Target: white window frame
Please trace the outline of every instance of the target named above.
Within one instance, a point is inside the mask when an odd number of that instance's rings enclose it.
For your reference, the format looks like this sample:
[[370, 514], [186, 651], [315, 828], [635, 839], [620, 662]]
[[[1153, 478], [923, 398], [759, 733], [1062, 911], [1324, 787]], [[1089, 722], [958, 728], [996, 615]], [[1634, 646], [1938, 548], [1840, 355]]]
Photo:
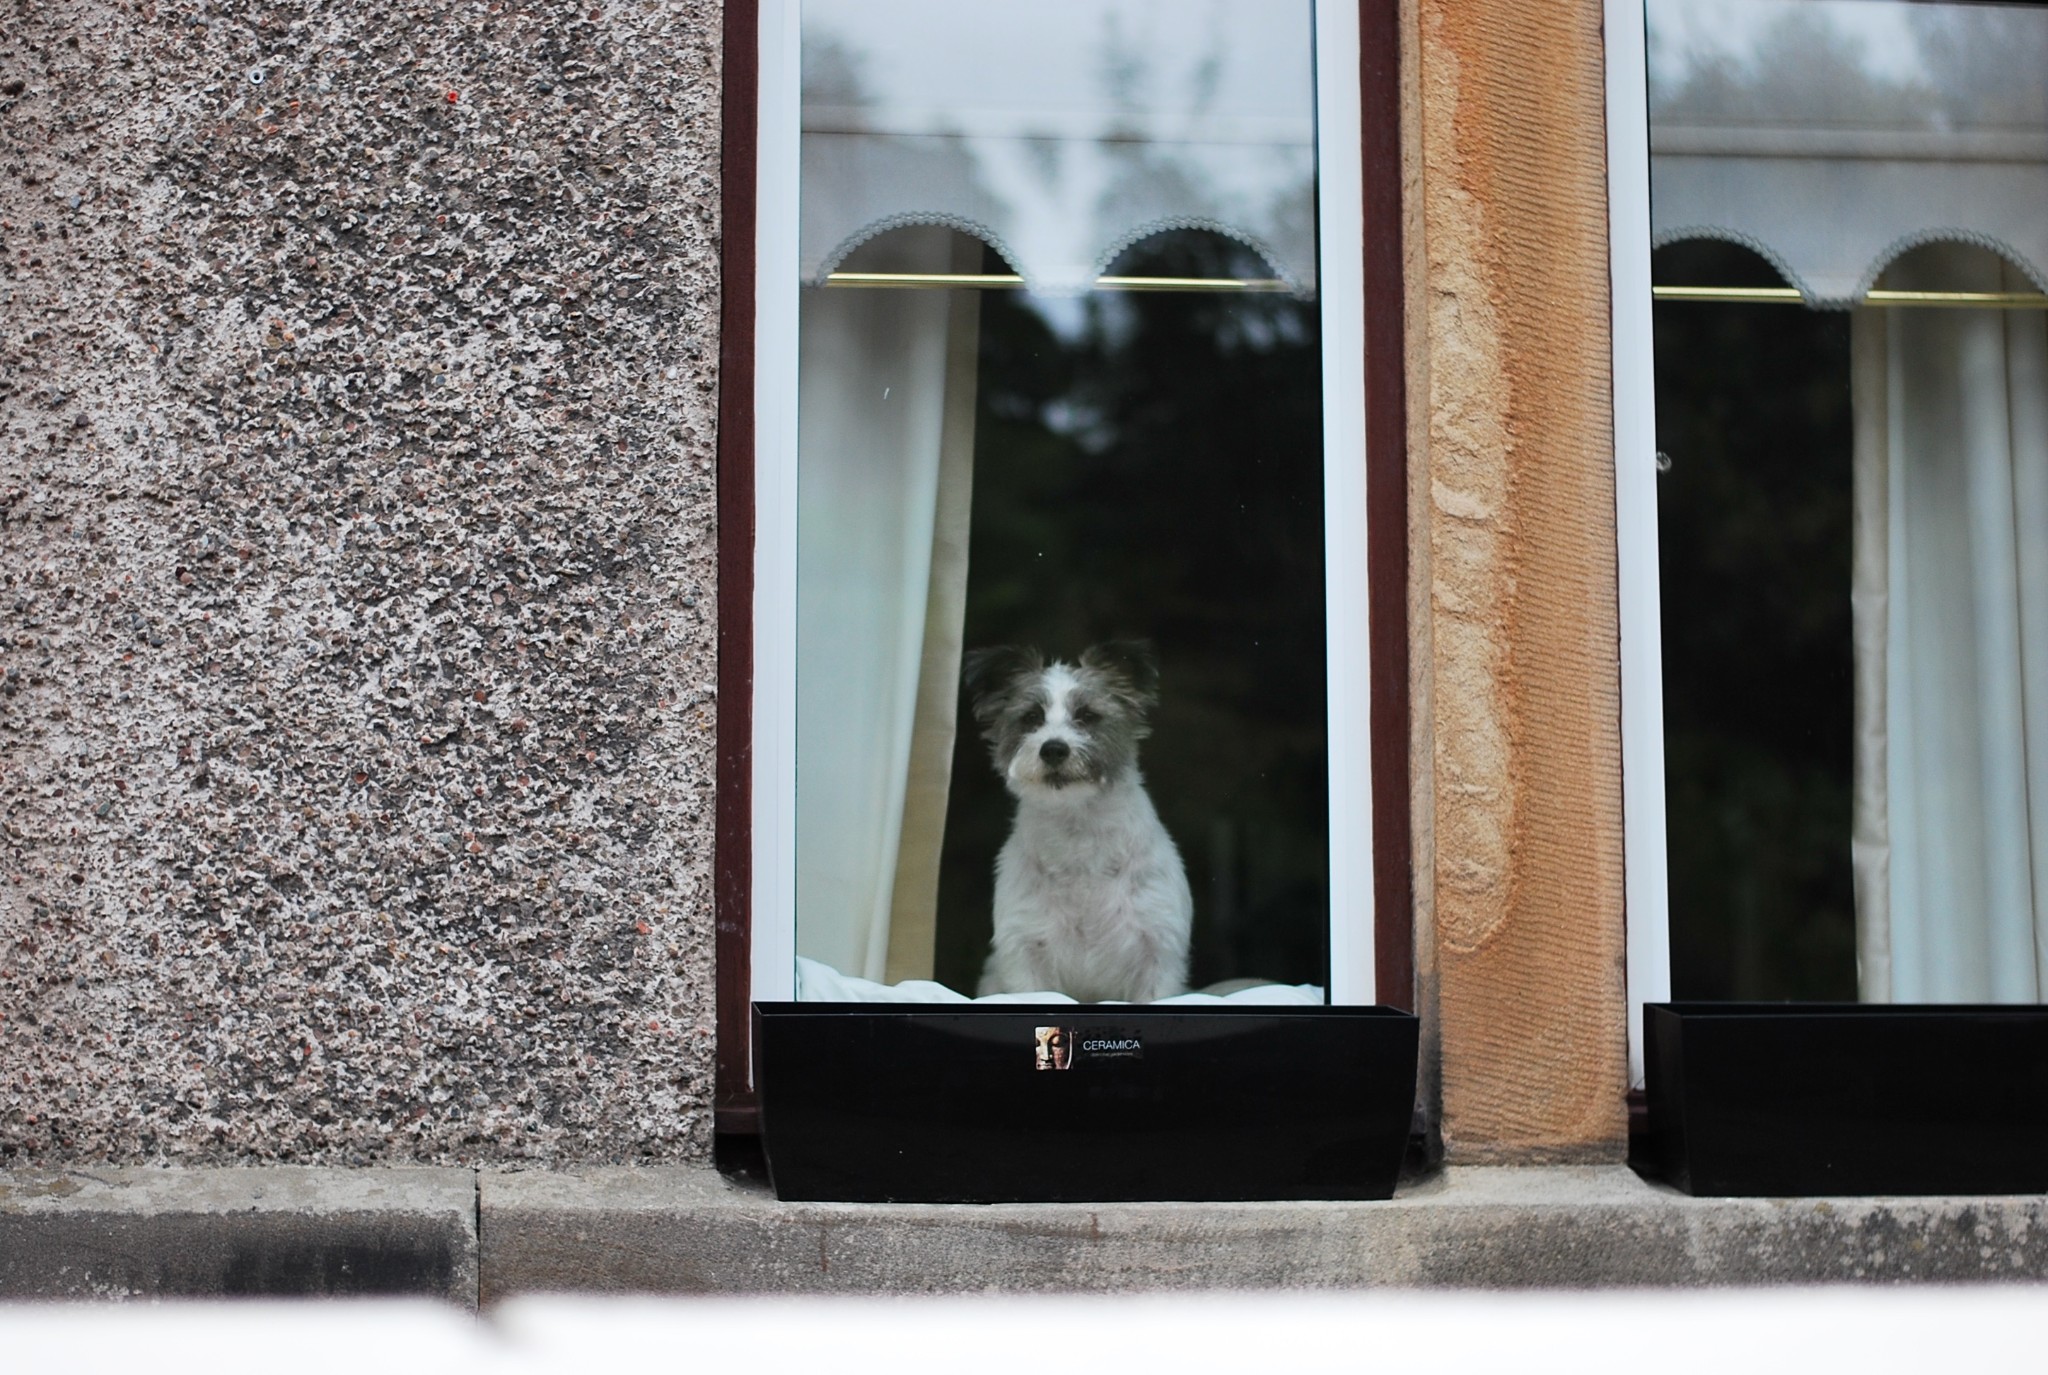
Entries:
[[1611, 288], [1611, 327], [1623, 786], [1628, 1042], [1630, 1085], [1644, 1084], [1643, 1005], [1670, 999], [1671, 975], [1665, 796], [1651, 260], [1651, 232], [1645, 19], [1644, 0], [1605, 0], [1606, 112]]
[[[1319, 265], [1322, 357], [1330, 839], [1330, 1004], [1369, 1005], [1376, 1002], [1372, 822], [1365, 413], [1363, 185], [1358, 6], [1354, 0], [1316, 0]], [[796, 563], [800, 126], [800, 0], [764, 0], [760, 3], [754, 364], [755, 438], [754, 662], [752, 760], [751, 994], [755, 1001], [788, 1001], [795, 997]]]

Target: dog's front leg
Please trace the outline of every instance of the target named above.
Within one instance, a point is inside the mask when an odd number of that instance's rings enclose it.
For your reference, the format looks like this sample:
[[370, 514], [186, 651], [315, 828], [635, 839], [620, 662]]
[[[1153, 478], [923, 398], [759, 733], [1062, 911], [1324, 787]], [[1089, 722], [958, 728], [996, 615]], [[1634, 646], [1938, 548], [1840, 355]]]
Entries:
[[1052, 976], [1046, 965], [1043, 946], [1029, 941], [1005, 940], [999, 935], [992, 947], [977, 988], [977, 996], [988, 996], [994, 994], [1053, 991]]
[[1147, 968], [1145, 984], [1133, 992], [1132, 1001], [1142, 1003], [1153, 1002], [1163, 998], [1177, 996], [1187, 992], [1187, 957], [1184, 951], [1176, 957], [1169, 952], [1153, 959]]

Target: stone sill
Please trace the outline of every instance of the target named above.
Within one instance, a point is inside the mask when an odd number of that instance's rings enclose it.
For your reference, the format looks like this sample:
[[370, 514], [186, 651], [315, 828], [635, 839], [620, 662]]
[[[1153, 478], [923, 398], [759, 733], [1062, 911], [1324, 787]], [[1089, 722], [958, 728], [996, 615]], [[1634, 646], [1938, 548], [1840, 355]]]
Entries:
[[1022, 1205], [982, 1206], [791, 1204], [702, 1168], [662, 1167], [520, 1172], [449, 1169], [98, 1169], [0, 1174], [0, 1297], [141, 1297], [232, 1294], [429, 1294], [469, 1306], [528, 1292], [697, 1293], [901, 1293], [1409, 1287], [1578, 1288], [2048, 1279], [2048, 1197], [1795, 1200], [1690, 1199], [1615, 1167], [1452, 1168], [1381, 1203]]

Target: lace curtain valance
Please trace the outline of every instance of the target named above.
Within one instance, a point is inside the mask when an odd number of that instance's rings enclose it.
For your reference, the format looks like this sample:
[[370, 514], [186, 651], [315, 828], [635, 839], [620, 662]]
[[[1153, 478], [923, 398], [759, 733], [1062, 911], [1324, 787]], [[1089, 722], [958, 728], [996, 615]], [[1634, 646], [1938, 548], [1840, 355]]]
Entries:
[[[1027, 32], [988, 7], [934, 0], [916, 6], [918, 22], [874, 33], [858, 0], [806, 0], [802, 135], [801, 272], [817, 283], [864, 241], [900, 225], [940, 224], [971, 233], [995, 247], [1033, 290], [1059, 294], [1086, 290], [1125, 248], [1155, 232], [1183, 228], [1211, 229], [1250, 245], [1298, 292], [1311, 295], [1315, 285], [1314, 114], [1308, 3], [1256, 7], [1048, 0]], [[1015, 60], [986, 60], [1008, 50]]]

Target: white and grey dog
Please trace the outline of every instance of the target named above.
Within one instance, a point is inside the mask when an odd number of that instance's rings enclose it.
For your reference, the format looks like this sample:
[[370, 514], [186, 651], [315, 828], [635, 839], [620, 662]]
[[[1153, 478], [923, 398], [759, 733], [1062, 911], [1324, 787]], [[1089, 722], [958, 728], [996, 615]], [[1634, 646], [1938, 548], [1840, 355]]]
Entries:
[[1018, 803], [1011, 832], [996, 861], [992, 945], [979, 986], [979, 994], [1054, 991], [1085, 1001], [1149, 1001], [1186, 991], [1192, 902], [1181, 858], [1146, 792], [1137, 764], [1137, 745], [1147, 735], [1146, 713], [1157, 701], [1158, 670], [1149, 643], [1117, 640], [1089, 648], [1075, 665], [1044, 661], [1037, 650], [1003, 646], [966, 655], [963, 678], [996, 768]]

